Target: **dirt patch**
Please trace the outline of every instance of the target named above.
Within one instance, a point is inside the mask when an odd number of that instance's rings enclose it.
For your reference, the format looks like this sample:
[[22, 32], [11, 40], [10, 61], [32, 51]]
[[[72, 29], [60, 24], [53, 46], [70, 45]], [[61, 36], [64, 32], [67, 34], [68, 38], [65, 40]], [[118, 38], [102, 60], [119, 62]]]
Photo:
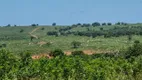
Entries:
[[64, 51], [64, 54], [67, 55], [71, 55], [72, 51]]
[[[114, 51], [102, 50], [83, 50], [83, 53], [89, 55], [100, 53], [112, 53], [117, 52], [119, 51]], [[72, 51], [65, 51], [63, 52], [67, 55], [71, 55]]]
[[40, 45], [40, 47], [43, 45], [47, 44], [49, 42], [41, 41], [40, 42], [36, 43]]
[[[91, 50], [83, 50], [83, 53], [89, 55], [91, 55], [95, 53], [95, 51]], [[74, 51], [65, 51], [63, 52], [67, 55], [72, 55], [70, 54]]]
[[42, 53], [40, 54], [33, 55], [31, 56], [33, 60], [36, 60], [41, 58], [45, 58], [49, 59], [54, 58], [48, 54], [44, 53]]
[[95, 51], [91, 50], [83, 50], [83, 53], [89, 55], [91, 55], [95, 53]]
[[[95, 50], [97, 51], [93, 50], [83, 50], [83, 53], [89, 55], [103, 53], [113, 53], [117, 51], [113, 51], [99, 50]], [[32, 55], [32, 59], [35, 60], [39, 59], [44, 57], [45, 58], [49, 59], [54, 58], [47, 53], [39, 53], [41, 54]], [[67, 55], [71, 55], [72, 51], [64, 51], [64, 54]]]

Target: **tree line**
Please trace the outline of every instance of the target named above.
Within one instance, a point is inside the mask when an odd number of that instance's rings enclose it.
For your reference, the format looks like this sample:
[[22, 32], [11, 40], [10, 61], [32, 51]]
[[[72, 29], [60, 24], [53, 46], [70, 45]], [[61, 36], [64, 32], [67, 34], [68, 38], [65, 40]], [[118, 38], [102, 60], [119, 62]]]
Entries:
[[[92, 27], [99, 26], [104, 26], [108, 25], [109, 26], [113, 25], [111, 22], [106, 23], [106, 22], [101, 23], [99, 22], [93, 22], [92, 24], [88, 23], [84, 23], [80, 24], [82, 23], [73, 24], [72, 26], [80, 26], [85, 27], [94, 26]], [[115, 25], [127, 25], [129, 23], [122, 22], [118, 22], [114, 24]], [[12, 27], [12, 26], [16, 27], [17, 25], [16, 24], [12, 25], [11, 24], [7, 24], [7, 25], [3, 27]], [[29, 25], [32, 26], [41, 26], [38, 24], [32, 23], [34, 24]], [[53, 24], [52, 22], [52, 26], [56, 26], [58, 24], [54, 22]]]
[[134, 35], [142, 35], [142, 26], [129, 26], [131, 27], [127, 26], [124, 27], [116, 26], [112, 29], [106, 30], [102, 29], [104, 28], [102, 27], [101, 26], [99, 31], [95, 31], [91, 30], [88, 28], [86, 28], [86, 31], [69, 31], [74, 28], [76, 28], [74, 26], [72, 27], [69, 26], [69, 27], [62, 28], [57, 31], [51, 31], [47, 32], [47, 35], [52, 35], [53, 36], [54, 35], [59, 36], [60, 35], [65, 36], [73, 34], [73, 35], [84, 36], [93, 37], [94, 38], [98, 36], [104, 36], [104, 38], [113, 37], [125, 36]]

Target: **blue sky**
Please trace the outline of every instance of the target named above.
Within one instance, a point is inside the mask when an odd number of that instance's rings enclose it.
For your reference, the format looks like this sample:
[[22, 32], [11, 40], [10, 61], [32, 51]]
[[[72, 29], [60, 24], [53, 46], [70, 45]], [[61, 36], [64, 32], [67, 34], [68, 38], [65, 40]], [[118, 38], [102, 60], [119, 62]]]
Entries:
[[20, 25], [29, 25], [33, 23], [44, 25], [47, 24], [49, 25], [55, 22], [60, 25], [67, 25], [75, 23], [90, 23], [98, 21], [99, 22], [110, 22], [114, 23], [120, 21], [127, 22], [131, 23], [142, 22], [142, 0], [0, 0], [0, 25], [5, 25], [10, 24], [15, 25], [13, 24]]

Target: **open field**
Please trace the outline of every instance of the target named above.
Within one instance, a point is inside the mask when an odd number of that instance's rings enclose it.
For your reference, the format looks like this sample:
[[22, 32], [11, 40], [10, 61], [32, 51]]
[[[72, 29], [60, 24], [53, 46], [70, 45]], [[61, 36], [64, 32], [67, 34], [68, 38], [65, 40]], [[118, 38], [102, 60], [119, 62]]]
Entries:
[[[133, 44], [135, 40], [139, 40], [140, 41], [142, 40], [142, 36], [137, 35], [133, 35], [131, 41], [128, 40], [128, 36], [124, 36], [116, 37], [105, 38], [102, 36], [98, 36], [94, 38], [85, 36], [72, 35], [64, 36], [61, 35], [57, 37], [55, 36], [51, 36], [47, 35], [47, 32], [52, 31], [57, 31], [61, 28], [65, 28], [64, 27], [56, 26], [58, 27], [51, 26], [47, 26], [41, 27], [43, 26], [35, 27], [30, 26], [28, 27], [1, 27], [0, 30], [0, 40], [1, 38], [0, 44], [5, 44], [7, 45], [6, 49], [7, 49], [15, 53], [15, 52], [18, 53], [28, 50], [35, 53], [43, 53], [51, 51], [55, 49], [61, 49], [65, 51], [85, 50], [103, 51], [115, 51], [124, 50]], [[72, 32], [81, 31], [87, 31], [86, 27], [77, 27], [70, 30], [68, 31], [74, 31]], [[72, 47], [71, 42], [72, 42], [75, 41], [81, 42], [81, 46], [80, 47], [75, 49], [73, 48]], [[41, 39], [33, 39], [33, 41], [30, 41], [30, 32], [32, 32], [32, 34], [37, 36]], [[101, 26], [105, 29], [103, 30], [108, 30], [112, 29], [117, 26]], [[94, 30], [100, 30], [100, 27], [88, 27]], [[20, 30], [23, 30], [23, 32], [20, 32]], [[45, 43], [50, 43], [49, 45]], [[36, 30], [34, 29], [39, 28]], [[126, 26], [121, 26], [124, 27]], [[41, 29], [44, 28], [43, 30]], [[5, 39], [2, 39], [3, 38]]]

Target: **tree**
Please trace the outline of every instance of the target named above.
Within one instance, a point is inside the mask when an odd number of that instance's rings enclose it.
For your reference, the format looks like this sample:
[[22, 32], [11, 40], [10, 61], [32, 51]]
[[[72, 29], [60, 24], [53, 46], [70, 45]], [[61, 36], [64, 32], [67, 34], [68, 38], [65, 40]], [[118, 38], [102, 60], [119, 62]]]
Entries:
[[14, 25], [15, 28], [17, 25]]
[[100, 23], [99, 22], [96, 22], [92, 23], [92, 25], [93, 27], [100, 26]]
[[129, 47], [128, 51], [126, 53], [126, 58], [131, 58], [129, 57], [134, 56], [138, 57], [136, 56], [142, 55], [142, 44], [135, 43], [132, 47]]
[[120, 24], [122, 23], [119, 22], [115, 23], [115, 25], [122, 25]]
[[111, 23], [107, 23], [107, 25], [111, 26], [113, 24]]
[[21, 28], [20, 33], [24, 32], [23, 28], [22, 30]]
[[56, 26], [56, 23], [52, 23], [52, 26]]
[[135, 40], [134, 42], [135, 44], [139, 44], [141, 42], [139, 40]]
[[81, 26], [82, 24], [81, 23], [77, 23], [77, 26]]
[[103, 27], [101, 27], [100, 29], [102, 32], [103, 28]]
[[57, 49], [53, 51], [48, 55], [55, 57], [60, 56], [64, 56], [64, 53], [61, 49]]
[[5, 27], [10, 27], [12, 25], [9, 24]]
[[73, 41], [71, 44], [73, 48], [77, 48], [81, 46], [81, 43], [77, 41]]
[[31, 24], [31, 26], [37, 26], [37, 24]]
[[102, 26], [105, 26], [106, 24], [107, 23], [102, 23]]
[[131, 41], [132, 39], [132, 35], [130, 33], [128, 36], [128, 40]]
[[42, 30], [46, 29], [44, 28], [44, 27], [40, 29]]
[[85, 23], [81, 26], [84, 27], [89, 27], [91, 25], [88, 23], [89, 24]]

